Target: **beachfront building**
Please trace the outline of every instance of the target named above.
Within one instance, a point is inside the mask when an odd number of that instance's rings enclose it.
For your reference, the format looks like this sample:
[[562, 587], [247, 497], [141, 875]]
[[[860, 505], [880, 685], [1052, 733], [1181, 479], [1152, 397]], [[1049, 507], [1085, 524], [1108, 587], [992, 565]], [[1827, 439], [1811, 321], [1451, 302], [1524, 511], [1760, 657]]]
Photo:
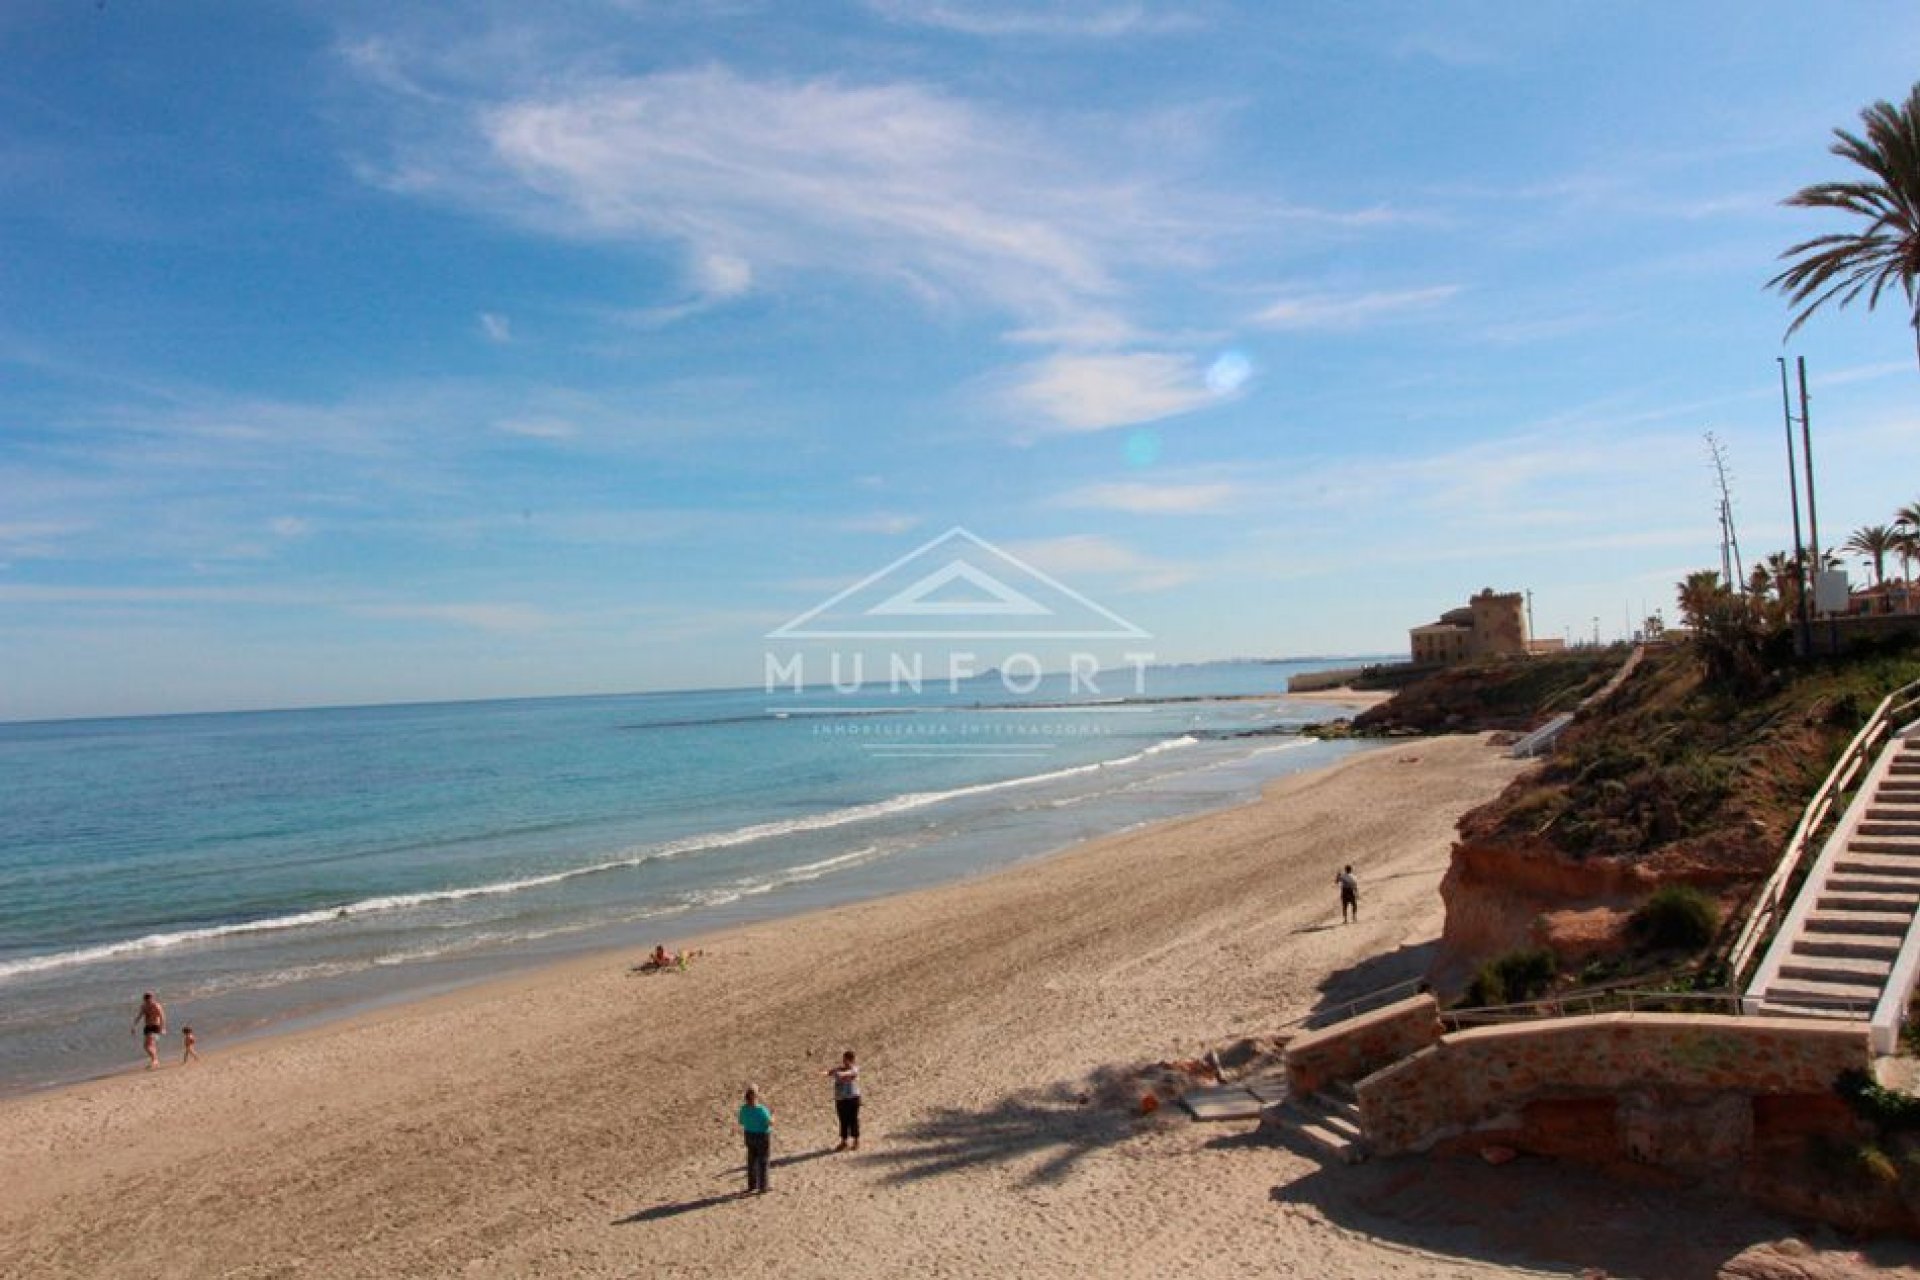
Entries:
[[1473, 596], [1466, 606], [1444, 612], [1437, 621], [1410, 629], [1412, 661], [1416, 664], [1442, 665], [1499, 656], [1524, 656], [1536, 650], [1529, 637], [1524, 598], [1520, 592], [1496, 593], [1490, 586]]

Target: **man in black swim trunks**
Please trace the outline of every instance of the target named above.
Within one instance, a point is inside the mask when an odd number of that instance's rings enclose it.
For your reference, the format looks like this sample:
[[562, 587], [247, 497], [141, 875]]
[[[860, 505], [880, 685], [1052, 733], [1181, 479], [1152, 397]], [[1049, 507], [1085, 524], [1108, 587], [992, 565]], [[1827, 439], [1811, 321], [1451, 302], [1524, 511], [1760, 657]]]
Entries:
[[142, 1031], [149, 1070], [155, 1069], [158, 1064], [158, 1038], [164, 1033], [166, 1017], [164, 1008], [151, 991], [144, 993], [134, 1023], [133, 1030]]

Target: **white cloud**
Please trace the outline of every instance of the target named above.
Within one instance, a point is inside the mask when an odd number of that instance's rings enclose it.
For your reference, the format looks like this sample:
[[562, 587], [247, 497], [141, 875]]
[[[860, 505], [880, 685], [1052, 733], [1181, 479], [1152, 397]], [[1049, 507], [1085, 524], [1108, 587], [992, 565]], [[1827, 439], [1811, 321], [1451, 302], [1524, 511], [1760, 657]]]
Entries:
[[512, 342], [512, 335], [510, 318], [502, 314], [491, 312], [481, 312], [478, 317], [482, 332], [488, 341], [498, 344], [506, 344]]
[[1095, 535], [1069, 535], [1060, 537], [1012, 543], [1004, 549], [1019, 559], [1048, 573], [1070, 577], [1076, 574], [1121, 576], [1129, 578], [1131, 588], [1139, 590], [1159, 590], [1179, 585], [1192, 579], [1193, 573], [1185, 567], [1144, 555], [1114, 540]]
[[1090, 432], [1170, 417], [1200, 409], [1220, 398], [1207, 387], [1203, 370], [1189, 357], [1167, 353], [1138, 352], [1114, 354], [1060, 354], [1024, 367], [1005, 395], [1011, 408], [1026, 423], [1044, 431]]
[[835, 80], [792, 82], [747, 79], [722, 66], [601, 81], [583, 89], [502, 103], [481, 111], [478, 123], [492, 159], [533, 199], [535, 211], [581, 234], [662, 237], [687, 245], [698, 277], [722, 290], [745, 287], [749, 261], [787, 267], [826, 267], [877, 274], [937, 297], [986, 295], [1027, 315], [1056, 318], [1080, 298], [1105, 294], [1113, 287], [1102, 254], [1082, 223], [1110, 193], [1078, 189], [1064, 175], [1071, 167], [1054, 147], [1017, 125], [913, 84], [852, 85]]
[[351, 606], [349, 611], [367, 617], [436, 622], [496, 633], [512, 633], [543, 629], [555, 621], [550, 615], [532, 606], [514, 603], [476, 602], [451, 602], [447, 603], [427, 603], [360, 605]]
[[551, 440], [572, 439], [579, 434], [576, 425], [562, 419], [546, 417], [506, 419], [497, 421], [493, 425], [495, 430], [503, 433], [532, 439]]
[[1244, 494], [1241, 487], [1230, 483], [1158, 484], [1139, 482], [1116, 482], [1090, 485], [1060, 495], [1052, 505], [1074, 508], [1118, 511], [1130, 514], [1181, 515], [1212, 513], [1226, 509]]
[[1104, 38], [1164, 33], [1195, 28], [1198, 24], [1190, 15], [1160, 12], [1142, 3], [1114, 3], [1110, 0], [1011, 0], [988, 3], [948, 0], [867, 0], [870, 8], [889, 20], [981, 36], [1063, 36]]
[[304, 536], [312, 530], [310, 522], [300, 517], [282, 516], [269, 521], [269, 526], [272, 532], [279, 537], [290, 539]]
[[836, 526], [849, 532], [878, 533], [891, 536], [903, 534], [921, 525], [923, 521], [920, 517], [898, 513], [882, 513], [845, 518]]
[[1325, 294], [1298, 294], [1281, 297], [1252, 317], [1252, 322], [1267, 328], [1289, 330], [1333, 329], [1358, 329], [1381, 322], [1405, 319], [1409, 313], [1431, 309], [1453, 298], [1461, 289], [1456, 285], [1442, 285], [1410, 290], [1370, 292], [1348, 295]]

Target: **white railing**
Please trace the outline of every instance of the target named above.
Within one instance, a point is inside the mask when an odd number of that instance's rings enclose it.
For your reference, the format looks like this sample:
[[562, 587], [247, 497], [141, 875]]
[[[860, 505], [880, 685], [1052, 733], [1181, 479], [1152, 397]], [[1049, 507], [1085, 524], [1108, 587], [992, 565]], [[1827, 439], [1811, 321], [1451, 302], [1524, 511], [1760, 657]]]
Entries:
[[1557, 715], [1516, 742], [1511, 748], [1510, 755], [1517, 759], [1531, 758], [1546, 753], [1574, 718], [1573, 713], [1565, 712]]
[[1761, 889], [1728, 957], [1729, 983], [1738, 988], [1741, 977], [1776, 920], [1786, 892], [1800, 868], [1812, 843], [1834, 806], [1863, 768], [1868, 766], [1895, 720], [1920, 706], [1920, 681], [1914, 681], [1886, 696], [1848, 746], [1806, 808], [1775, 869]]
[[1603, 687], [1580, 702], [1573, 712], [1560, 713], [1516, 742], [1509, 751], [1512, 758], [1529, 758], [1543, 754], [1552, 749], [1558, 738], [1572, 722], [1578, 712], [1601, 703], [1620, 687], [1639, 665], [1645, 654], [1645, 644], [1635, 646], [1624, 662]]

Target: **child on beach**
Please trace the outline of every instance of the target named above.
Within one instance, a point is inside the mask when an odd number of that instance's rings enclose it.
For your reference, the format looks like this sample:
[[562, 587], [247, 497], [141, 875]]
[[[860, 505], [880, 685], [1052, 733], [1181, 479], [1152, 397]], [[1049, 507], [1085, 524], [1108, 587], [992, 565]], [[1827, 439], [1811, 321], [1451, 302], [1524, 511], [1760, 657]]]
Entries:
[[849, 1049], [844, 1052], [840, 1065], [826, 1069], [825, 1074], [833, 1080], [834, 1101], [839, 1125], [840, 1140], [835, 1150], [859, 1150], [860, 1132], [859, 1114], [861, 1102], [859, 1071], [853, 1050]]
[[738, 1120], [744, 1136], [746, 1151], [747, 1194], [764, 1194], [768, 1189], [768, 1174], [772, 1117], [769, 1109], [760, 1102], [757, 1087], [750, 1085], [745, 1090], [743, 1105], [738, 1110]]
[[182, 1028], [183, 1044], [183, 1053], [182, 1062], [183, 1066], [190, 1062], [197, 1061], [196, 1040], [195, 1032], [191, 1026], [186, 1026]]

